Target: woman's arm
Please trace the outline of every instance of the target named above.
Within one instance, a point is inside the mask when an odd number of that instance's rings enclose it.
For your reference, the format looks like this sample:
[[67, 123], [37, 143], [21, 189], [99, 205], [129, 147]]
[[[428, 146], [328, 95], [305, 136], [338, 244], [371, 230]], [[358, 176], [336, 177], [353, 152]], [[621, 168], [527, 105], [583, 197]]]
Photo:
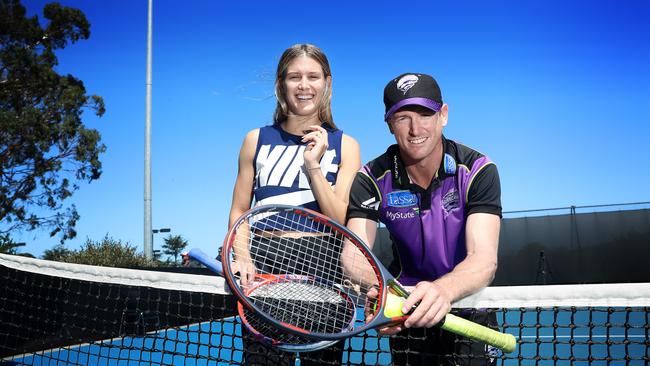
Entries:
[[[232, 202], [229, 217], [228, 229], [230, 229], [237, 219], [250, 208], [253, 196], [253, 187], [255, 174], [253, 164], [253, 159], [255, 154], [259, 133], [259, 128], [249, 132], [246, 136], [242, 144], [239, 155], [238, 166], [238, 172], [233, 192]], [[234, 249], [242, 283], [244, 285], [253, 280], [255, 273], [255, 269], [252, 262], [247, 244], [249, 241], [244, 238], [237, 241], [243, 245], [236, 245]]]
[[334, 190], [333, 190], [320, 169], [308, 169], [311, 188], [323, 214], [332, 218], [341, 223], [345, 223], [346, 214], [350, 189], [353, 180], [361, 166], [359, 145], [356, 140], [349, 136], [344, 134], [342, 137], [341, 148], [341, 161], [338, 172]]

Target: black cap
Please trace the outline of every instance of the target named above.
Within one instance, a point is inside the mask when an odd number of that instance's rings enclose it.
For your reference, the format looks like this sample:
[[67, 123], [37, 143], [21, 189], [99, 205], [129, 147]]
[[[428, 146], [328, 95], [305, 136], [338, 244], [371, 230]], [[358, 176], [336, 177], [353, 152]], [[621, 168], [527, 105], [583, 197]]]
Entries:
[[429, 75], [416, 73], [407, 73], [399, 76], [389, 82], [384, 89], [385, 120], [389, 119], [391, 115], [404, 106], [409, 105], [417, 105], [422, 106], [437, 112], [440, 110], [443, 104], [440, 88], [434, 78]]

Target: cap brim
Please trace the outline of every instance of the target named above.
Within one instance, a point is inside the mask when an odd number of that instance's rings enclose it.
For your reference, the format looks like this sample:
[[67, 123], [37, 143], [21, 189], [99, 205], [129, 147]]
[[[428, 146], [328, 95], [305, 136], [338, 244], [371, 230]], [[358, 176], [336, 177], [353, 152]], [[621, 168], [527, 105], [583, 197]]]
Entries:
[[421, 106], [436, 112], [440, 111], [442, 105], [435, 101], [427, 98], [415, 97], [413, 98], [408, 98], [400, 101], [391, 107], [385, 114], [385, 119], [386, 121], [399, 109], [405, 106], [410, 105], [416, 105]]

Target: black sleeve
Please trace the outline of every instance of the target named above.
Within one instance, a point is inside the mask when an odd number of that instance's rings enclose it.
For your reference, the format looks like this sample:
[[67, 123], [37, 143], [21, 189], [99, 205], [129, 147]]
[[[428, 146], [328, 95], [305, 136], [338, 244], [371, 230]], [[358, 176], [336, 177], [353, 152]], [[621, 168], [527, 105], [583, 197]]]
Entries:
[[501, 193], [500, 181], [498, 171], [495, 164], [489, 164], [482, 169], [474, 178], [469, 188], [468, 197], [466, 208], [468, 215], [475, 213], [488, 213], [502, 216]]
[[352, 218], [363, 218], [375, 221], [379, 221], [379, 206], [381, 203], [381, 198], [376, 186], [371, 178], [364, 171], [359, 171], [356, 176], [352, 184], [350, 192], [346, 221]]

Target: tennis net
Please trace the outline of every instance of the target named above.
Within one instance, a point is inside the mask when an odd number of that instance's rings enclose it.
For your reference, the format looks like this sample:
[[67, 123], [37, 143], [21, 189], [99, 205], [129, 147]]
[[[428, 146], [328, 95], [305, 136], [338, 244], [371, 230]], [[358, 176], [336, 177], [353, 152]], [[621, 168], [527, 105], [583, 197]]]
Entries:
[[[0, 254], [0, 365], [218, 365], [241, 364], [244, 354], [240, 320], [236, 315], [236, 302], [219, 276], [122, 269], [77, 265]], [[517, 350], [509, 355], [483, 346], [485, 352], [463, 347], [465, 340], [453, 339], [454, 354], [432, 353], [429, 346], [417, 347], [428, 335], [411, 334], [407, 337], [378, 337], [373, 330], [345, 341], [340, 363], [345, 364], [419, 364], [423, 362], [463, 364], [470, 361], [478, 365], [640, 365], [650, 363], [649, 347], [650, 343], [650, 283], [594, 285], [490, 287], [455, 304], [456, 312], [472, 318], [477, 313], [486, 314], [500, 330], [514, 335], [518, 340]], [[298, 357], [298, 363], [311, 357], [308, 353]], [[400, 341], [408, 346], [401, 351], [397, 345]]]

